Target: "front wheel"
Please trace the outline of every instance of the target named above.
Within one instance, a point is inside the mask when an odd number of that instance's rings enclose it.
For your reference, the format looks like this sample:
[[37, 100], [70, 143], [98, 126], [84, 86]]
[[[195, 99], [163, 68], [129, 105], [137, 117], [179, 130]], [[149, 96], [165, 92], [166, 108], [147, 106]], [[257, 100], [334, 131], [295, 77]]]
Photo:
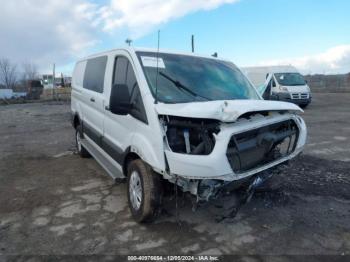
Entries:
[[150, 166], [149, 166], [141, 160], [138, 159], [131, 162], [128, 167], [128, 178], [127, 182], [128, 188], [128, 201], [130, 210], [133, 217], [136, 221], [140, 223], [145, 222], [150, 222], [154, 220], [159, 213], [161, 202], [162, 194], [160, 176], [153, 171]]

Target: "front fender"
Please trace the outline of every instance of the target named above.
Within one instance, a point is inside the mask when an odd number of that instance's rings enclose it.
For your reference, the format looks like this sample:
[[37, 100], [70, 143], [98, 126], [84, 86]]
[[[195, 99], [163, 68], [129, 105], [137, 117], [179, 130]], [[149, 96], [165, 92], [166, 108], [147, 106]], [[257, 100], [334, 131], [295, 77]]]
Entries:
[[144, 161], [158, 171], [165, 171], [165, 164], [164, 151], [163, 144], [161, 143], [155, 143], [151, 144], [150, 141], [140, 134], [135, 134], [132, 138], [132, 145], [130, 149], [130, 151], [135, 153]]

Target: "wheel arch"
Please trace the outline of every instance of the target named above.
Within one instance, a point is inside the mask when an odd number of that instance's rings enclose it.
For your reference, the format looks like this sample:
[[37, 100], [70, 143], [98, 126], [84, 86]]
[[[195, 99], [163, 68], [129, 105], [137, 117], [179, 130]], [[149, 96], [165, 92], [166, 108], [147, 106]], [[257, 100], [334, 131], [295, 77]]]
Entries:
[[72, 123], [74, 128], [76, 129], [79, 124], [81, 124], [81, 121], [79, 116], [76, 112], [73, 117], [73, 119]]
[[123, 167], [122, 165], [123, 173], [124, 174], [126, 178], [127, 176], [128, 170], [128, 166], [130, 162], [137, 159], [141, 159], [141, 157], [136, 153], [131, 151], [130, 148], [128, 148], [125, 155], [123, 162]]

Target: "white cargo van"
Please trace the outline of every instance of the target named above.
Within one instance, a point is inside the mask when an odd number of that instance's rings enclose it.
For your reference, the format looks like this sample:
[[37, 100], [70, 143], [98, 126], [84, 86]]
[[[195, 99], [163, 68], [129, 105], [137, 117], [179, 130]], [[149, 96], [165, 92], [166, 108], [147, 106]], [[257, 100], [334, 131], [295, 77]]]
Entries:
[[273, 101], [265, 101], [238, 68], [231, 62], [215, 58], [188, 54], [161, 52], [144, 49], [122, 48], [90, 56], [77, 62], [73, 73], [71, 107], [72, 113], [72, 123], [76, 131], [76, 142], [78, 151], [82, 157], [93, 156], [113, 179], [127, 179], [129, 209], [137, 222], [152, 220], [156, 215], [161, 203], [163, 182], [168, 181], [175, 184], [185, 192], [189, 192], [197, 197], [198, 201], [207, 200], [215, 196], [226, 186], [243, 182], [254, 186], [266, 178], [261, 172], [276, 166], [295, 157], [302, 151], [306, 140], [306, 126], [299, 114], [303, 111], [295, 104]]
[[269, 100], [274, 100], [290, 102], [297, 104], [302, 107], [306, 107], [310, 103], [312, 98], [309, 86], [307, 84], [304, 78], [298, 71], [295, 67], [291, 66], [271, 66], [267, 67], [250, 67], [242, 68], [242, 70], [255, 86], [264, 99]]

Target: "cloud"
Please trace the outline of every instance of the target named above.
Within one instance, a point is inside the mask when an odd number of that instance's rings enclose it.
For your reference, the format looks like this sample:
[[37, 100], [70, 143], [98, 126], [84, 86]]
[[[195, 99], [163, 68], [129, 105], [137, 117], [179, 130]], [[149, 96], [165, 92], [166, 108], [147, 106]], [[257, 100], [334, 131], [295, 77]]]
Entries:
[[295, 58], [280, 59], [274, 60], [264, 61], [259, 64], [262, 65], [286, 65], [290, 64], [296, 67], [304, 73], [311, 74], [322, 73], [322, 74], [345, 73], [350, 73], [350, 45], [340, 45], [329, 49], [324, 52], [319, 54], [301, 57]]
[[240, 0], [190, 0], [192, 1], [184, 0], [150, 0], [146, 1], [142, 0], [111, 0], [110, 5], [102, 7], [100, 11], [103, 24], [104, 24], [103, 29], [109, 32], [125, 27], [129, 29], [134, 37], [142, 36], [156, 26], [197, 11], [204, 10], [212, 10], [224, 4], [237, 2]]
[[159, 25], [194, 12], [201, 10], [210, 10], [218, 7], [223, 4], [237, 2], [238, 0], [147, 0], [112, 0], [99, 4], [93, 0], [12, 0], [1, 3], [0, 16], [0, 57], [7, 57], [13, 61], [19, 63], [26, 61], [37, 63], [41, 69], [50, 68], [53, 62], [59, 65], [63, 66], [86, 54], [90, 48], [96, 47], [100, 43], [99, 39], [133, 37], [134, 39], [143, 36]]
[[0, 19], [0, 57], [6, 57], [18, 63], [25, 61], [31, 61], [37, 63], [42, 68], [50, 66], [54, 62], [61, 64], [66, 63], [71, 59], [80, 55], [88, 48], [96, 44], [95, 34], [96, 30], [92, 24], [95, 18], [97, 6], [89, 2], [82, 0], [38, 0], [34, 1], [24, 0], [12, 0], [10, 1], [5, 1], [1, 4]]
[[[105, 0], [103, 4], [99, 4], [94, 0], [13, 0], [2, 2], [0, 12], [0, 57], [6, 57], [17, 63], [21, 63], [25, 61], [31, 61], [37, 64], [41, 70], [50, 68], [53, 62], [65, 69], [71, 68], [71, 63], [79, 57], [86, 55], [93, 49], [97, 49], [102, 40], [121, 41], [130, 35], [134, 40], [143, 36], [158, 27], [168, 22], [198, 11], [212, 10], [222, 5], [238, 2], [239, 0], [139, 0]], [[300, 57], [262, 61], [260, 65], [293, 64], [305, 73], [343, 73], [350, 72], [350, 45], [338, 45], [322, 53]]]

